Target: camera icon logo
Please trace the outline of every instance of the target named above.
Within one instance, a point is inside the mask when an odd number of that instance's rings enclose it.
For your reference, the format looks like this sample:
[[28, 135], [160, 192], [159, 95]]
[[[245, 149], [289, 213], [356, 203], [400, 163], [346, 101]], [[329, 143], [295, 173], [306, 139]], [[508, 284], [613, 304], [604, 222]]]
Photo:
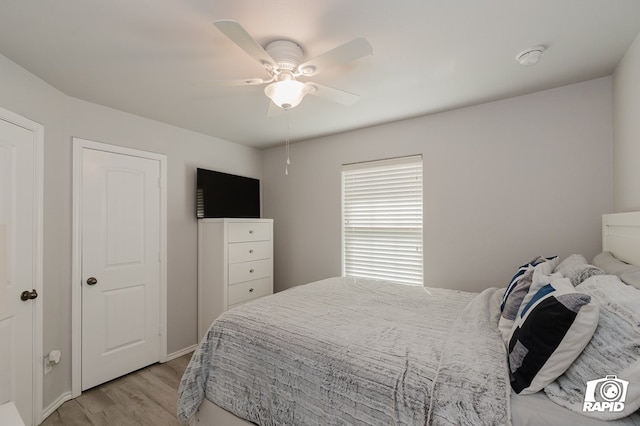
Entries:
[[624, 410], [624, 404], [626, 397], [629, 382], [621, 379], [618, 379], [616, 375], [607, 375], [606, 377], [599, 379], [588, 381], [585, 393], [583, 411], [592, 412], [619, 412]]

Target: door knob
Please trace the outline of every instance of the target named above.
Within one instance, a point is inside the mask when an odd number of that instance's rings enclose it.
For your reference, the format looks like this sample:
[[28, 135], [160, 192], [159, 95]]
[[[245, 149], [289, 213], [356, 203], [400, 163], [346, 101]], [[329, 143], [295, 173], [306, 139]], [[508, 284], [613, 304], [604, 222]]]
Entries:
[[38, 294], [36, 290], [34, 289], [31, 291], [24, 291], [22, 292], [20, 297], [22, 301], [32, 300], [37, 298], [38, 296]]
[[89, 285], [93, 285], [97, 284], [97, 279], [95, 277], [91, 277], [87, 279], [86, 283]]

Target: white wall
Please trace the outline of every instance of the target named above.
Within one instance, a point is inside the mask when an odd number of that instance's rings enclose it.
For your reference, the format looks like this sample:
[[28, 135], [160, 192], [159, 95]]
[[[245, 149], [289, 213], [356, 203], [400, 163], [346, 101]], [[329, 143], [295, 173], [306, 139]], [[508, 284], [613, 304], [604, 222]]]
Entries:
[[607, 77], [570, 86], [447, 112], [369, 128], [292, 145], [290, 175], [284, 175], [284, 154], [282, 146], [266, 150], [264, 156], [264, 216], [275, 218], [275, 287], [279, 290], [341, 273], [341, 164], [422, 153], [424, 161], [424, 256], [426, 285], [478, 291], [489, 286], [505, 286], [518, 265], [538, 254], [566, 256], [576, 251], [592, 257], [600, 248], [600, 215], [612, 211], [612, 168], [611, 79]]
[[195, 216], [195, 167], [202, 167], [259, 178], [262, 174], [262, 155], [261, 151], [68, 97], [0, 55], [0, 106], [44, 125], [45, 130], [44, 237], [44, 351], [62, 349], [62, 362], [44, 379], [44, 409], [71, 388], [71, 234], [72, 136], [165, 154], [168, 158], [168, 352], [173, 353], [197, 343], [197, 269], [196, 265], [197, 227]]
[[262, 175], [262, 153], [258, 150], [126, 113], [73, 98], [68, 98], [68, 131], [71, 136], [164, 154], [168, 157], [168, 300], [168, 354], [172, 353], [197, 343], [197, 224], [195, 216], [195, 168], [200, 167], [258, 178]]
[[43, 269], [44, 281], [42, 299], [44, 310], [44, 340], [43, 344], [45, 352], [58, 348], [63, 350], [62, 364], [44, 378], [44, 404], [47, 405], [65, 391], [70, 390], [71, 382], [69, 361], [71, 324], [70, 319], [70, 282], [71, 266], [70, 262], [71, 242], [71, 150], [65, 143], [66, 137], [66, 96], [24, 70], [0, 54], [0, 107], [44, 125], [44, 250]]
[[616, 69], [613, 78], [613, 110], [614, 114], [613, 127], [614, 131], [613, 154], [614, 173], [613, 177], [614, 193], [614, 208], [616, 212], [636, 211], [640, 210], [640, 34], [639, 34]]

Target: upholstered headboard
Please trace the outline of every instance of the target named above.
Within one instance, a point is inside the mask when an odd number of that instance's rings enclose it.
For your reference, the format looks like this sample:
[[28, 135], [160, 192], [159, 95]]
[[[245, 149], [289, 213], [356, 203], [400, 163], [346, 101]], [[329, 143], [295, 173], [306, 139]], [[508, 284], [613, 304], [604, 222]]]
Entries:
[[628, 213], [605, 214], [602, 218], [602, 247], [603, 251], [609, 251], [617, 258], [625, 262], [638, 266], [640, 266], [640, 212], [630, 212]]

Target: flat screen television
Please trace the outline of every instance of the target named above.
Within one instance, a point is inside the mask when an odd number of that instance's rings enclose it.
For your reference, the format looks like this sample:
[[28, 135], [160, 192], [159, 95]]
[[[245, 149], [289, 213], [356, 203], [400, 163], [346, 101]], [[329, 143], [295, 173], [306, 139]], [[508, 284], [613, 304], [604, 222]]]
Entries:
[[197, 218], [220, 218], [224, 217], [237, 218], [260, 218], [260, 179], [251, 178], [209, 170], [197, 168], [196, 213]]

